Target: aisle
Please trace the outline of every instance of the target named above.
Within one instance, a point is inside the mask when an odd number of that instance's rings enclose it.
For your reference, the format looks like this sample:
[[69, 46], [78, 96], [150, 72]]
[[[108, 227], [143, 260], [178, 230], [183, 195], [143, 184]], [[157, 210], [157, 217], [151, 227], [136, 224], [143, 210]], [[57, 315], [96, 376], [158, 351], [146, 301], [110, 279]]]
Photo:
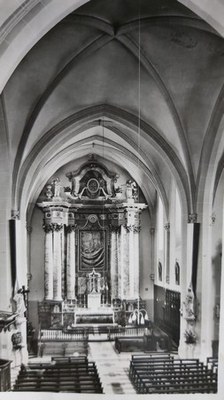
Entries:
[[123, 353], [117, 354], [114, 350], [114, 342], [89, 342], [89, 361], [95, 361], [97, 366], [98, 372], [100, 377], [104, 392], [104, 394], [137, 394], [132, 384], [129, 379], [128, 375], [129, 365], [131, 357], [131, 353]]

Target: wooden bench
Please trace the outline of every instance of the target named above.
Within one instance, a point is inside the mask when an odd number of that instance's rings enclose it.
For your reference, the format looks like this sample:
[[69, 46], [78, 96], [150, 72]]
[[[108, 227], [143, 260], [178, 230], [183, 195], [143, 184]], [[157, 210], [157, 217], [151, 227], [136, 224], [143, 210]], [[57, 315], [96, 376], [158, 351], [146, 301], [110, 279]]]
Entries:
[[39, 346], [39, 356], [42, 357], [45, 355], [64, 356], [75, 353], [76, 352], [80, 354], [87, 355], [88, 355], [88, 341], [85, 339], [82, 340], [74, 342], [70, 341], [66, 342], [58, 341], [52, 341], [48, 340], [44, 342], [42, 342]]
[[69, 357], [52, 357], [52, 364], [47, 364], [41, 363], [38, 365], [37, 363], [29, 368], [22, 368], [19, 374], [14, 387], [14, 391], [19, 391], [60, 392], [83, 393], [103, 393], [102, 386], [99, 377], [95, 362], [89, 362], [86, 356], [75, 357], [71, 356]]
[[143, 372], [142, 373], [138, 372], [136, 376], [135, 385], [134, 385], [138, 393], [147, 393], [151, 391], [156, 391], [156, 389], [161, 390], [161, 387], [165, 387], [170, 389], [172, 387], [178, 387], [178, 390], [182, 389], [182, 393], [187, 388], [195, 389], [195, 387], [203, 386], [203, 391], [207, 391], [216, 392], [216, 382], [209, 378], [206, 372], [197, 372], [188, 376], [184, 375], [180, 372], [176, 371], [175, 375], [167, 375], [163, 373], [152, 375], [151, 376]]
[[135, 356], [133, 355], [130, 362], [129, 375], [131, 381], [136, 389], [137, 393], [143, 394], [148, 393], [215, 393], [217, 390], [217, 375], [209, 368], [197, 359], [175, 359], [169, 356], [163, 357], [145, 357], [141, 355]]
[[67, 364], [65, 365], [72, 363], [72, 364], [81, 363], [88, 363], [88, 359], [87, 356], [83, 355], [78, 355], [80, 356], [71, 356], [59, 357], [55, 356], [51, 357], [51, 361], [56, 363], [57, 364]]
[[139, 336], [133, 336], [127, 337], [129, 336], [122, 336], [124, 337], [119, 337], [115, 338], [115, 348], [119, 353], [123, 351], [136, 351], [143, 350], [144, 352], [144, 341], [143, 337]]

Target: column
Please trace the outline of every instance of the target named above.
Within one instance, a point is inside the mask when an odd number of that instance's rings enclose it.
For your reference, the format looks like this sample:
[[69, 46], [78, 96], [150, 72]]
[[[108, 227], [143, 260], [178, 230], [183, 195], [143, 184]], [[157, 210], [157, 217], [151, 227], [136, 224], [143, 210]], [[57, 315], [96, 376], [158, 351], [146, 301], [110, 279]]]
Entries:
[[61, 294], [63, 299], [65, 298], [65, 267], [64, 269], [65, 263], [65, 229], [64, 226], [60, 232], [61, 236], [60, 240], [61, 244], [61, 267], [62, 265], [61, 272], [61, 286], [62, 290]]
[[134, 255], [134, 290], [133, 297], [138, 298], [139, 298], [139, 289], [140, 291], [139, 276], [140, 273], [139, 268], [139, 242], [140, 226], [139, 226], [135, 228], [134, 233], [134, 250], [135, 248]]
[[165, 224], [164, 227], [166, 233], [165, 238], [165, 256], [166, 274], [166, 283], [170, 284], [170, 224], [169, 222]]
[[61, 231], [63, 227], [63, 224], [58, 224], [57, 223], [53, 224], [53, 226], [54, 231], [53, 232], [53, 253], [54, 263], [53, 292], [53, 296], [54, 300], [61, 301], [62, 299], [62, 267], [61, 246]]
[[137, 266], [135, 264], [135, 252], [134, 237], [134, 233], [133, 226], [129, 228], [128, 229], [128, 237], [129, 257], [129, 298], [132, 299], [136, 298], [135, 293], [134, 287], [135, 281], [135, 268], [137, 268]]
[[129, 254], [129, 263], [128, 267], [129, 271], [129, 299], [135, 299], [139, 297], [139, 237], [140, 227], [139, 212], [139, 208], [136, 204], [136, 206], [131, 206], [127, 207], [126, 218], [126, 225], [127, 235]]
[[31, 253], [30, 255], [31, 249], [31, 242], [32, 226], [27, 225], [26, 227], [27, 233], [27, 258], [28, 262], [27, 279], [27, 285], [29, 290], [30, 284], [30, 282], [32, 278], [31, 269]]
[[[183, 265], [184, 273], [181, 274], [181, 293], [182, 303], [181, 308], [180, 331], [180, 343], [178, 353], [181, 358], [191, 358], [193, 354], [189, 354], [189, 344], [186, 343], [186, 333], [190, 331], [198, 337], [197, 314], [197, 299], [195, 296], [195, 288], [196, 282], [193, 278], [197, 275], [197, 269], [198, 237], [198, 233], [197, 214], [189, 214], [188, 219], [187, 228], [185, 234], [183, 234], [183, 241], [185, 244], [185, 253], [183, 261]], [[199, 357], [200, 344], [197, 339], [197, 343], [190, 347], [194, 347], [194, 357]]]
[[155, 278], [155, 271], [154, 267], [155, 259], [154, 261], [155, 247], [155, 229], [153, 226], [151, 229], [150, 227], [151, 244], [151, 269], [150, 278], [153, 282]]
[[116, 227], [111, 226], [110, 241], [110, 260], [111, 280], [111, 295], [112, 299], [118, 297], [118, 269], [117, 244], [117, 240], [118, 228]]
[[[220, 311], [219, 332], [219, 345], [218, 356], [219, 360], [218, 377], [218, 394], [221, 395], [224, 391], [224, 378], [223, 380], [224, 372], [224, 257], [222, 252], [221, 267], [221, 278], [220, 299]], [[223, 201], [222, 230], [222, 250], [224, 247], [224, 203]]]
[[217, 317], [215, 306], [216, 302], [216, 288], [214, 276], [217, 271], [217, 263], [221, 268], [221, 259], [218, 250], [216, 256], [214, 257], [212, 242], [215, 234], [216, 224], [216, 218], [212, 217], [207, 213], [203, 220], [202, 229], [202, 268], [201, 272], [202, 276], [201, 281], [201, 299], [200, 312], [201, 330], [200, 334], [201, 342], [201, 358], [204, 362], [208, 356], [211, 356], [213, 352], [212, 345], [212, 341], [218, 338], [219, 320]]
[[75, 243], [75, 227], [74, 225], [70, 225], [67, 229], [67, 300], [71, 300], [76, 298], [75, 288], [76, 272], [76, 264]]
[[119, 268], [118, 275], [118, 293], [120, 298], [123, 299], [124, 299], [124, 280], [125, 262], [125, 256], [126, 258], [125, 251], [125, 241], [126, 243], [125, 237], [126, 233], [125, 228], [122, 224], [121, 226], [120, 235], [119, 247], [119, 251], [118, 268]]
[[45, 300], [52, 300], [53, 298], [53, 228], [52, 224], [48, 224], [43, 226], [45, 233], [45, 255], [44, 278]]
[[119, 297], [119, 251], [120, 235], [120, 230], [121, 228], [120, 225], [116, 233], [116, 242], [115, 246], [116, 250], [116, 273], [117, 277], [116, 278], [116, 297]]

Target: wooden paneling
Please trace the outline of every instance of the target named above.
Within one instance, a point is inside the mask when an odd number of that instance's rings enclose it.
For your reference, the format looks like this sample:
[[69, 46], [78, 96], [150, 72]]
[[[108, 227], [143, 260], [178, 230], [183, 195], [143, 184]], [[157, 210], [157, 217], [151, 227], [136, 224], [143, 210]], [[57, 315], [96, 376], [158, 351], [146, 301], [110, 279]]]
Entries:
[[155, 321], [161, 329], [168, 333], [177, 345], [179, 344], [180, 332], [180, 293], [163, 288], [155, 285], [154, 288], [154, 293], [155, 297], [154, 304], [154, 309]]

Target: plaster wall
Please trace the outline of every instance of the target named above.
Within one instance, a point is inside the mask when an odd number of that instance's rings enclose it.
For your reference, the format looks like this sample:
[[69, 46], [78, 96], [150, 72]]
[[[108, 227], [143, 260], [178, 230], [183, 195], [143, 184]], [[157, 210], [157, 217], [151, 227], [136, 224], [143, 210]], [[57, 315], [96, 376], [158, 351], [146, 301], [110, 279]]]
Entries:
[[9, 220], [11, 217], [11, 199], [10, 195], [11, 179], [11, 174], [10, 153], [8, 145], [7, 128], [4, 116], [4, 110], [2, 104], [2, 99], [0, 99], [0, 189], [0, 245], [0, 293], [0, 309], [4, 311], [11, 311], [11, 295], [12, 291], [11, 282], [10, 247]]
[[174, 180], [172, 183], [169, 202], [170, 206], [170, 277], [169, 290], [180, 291], [180, 285], [176, 285], [175, 278], [175, 263], [178, 262], [180, 266], [180, 273], [184, 273], [184, 269], [182, 263], [182, 257], [181, 248], [182, 244], [181, 235], [182, 225], [181, 210], [179, 211], [179, 203], [176, 196], [178, 196], [176, 186]]
[[223, 253], [222, 244], [222, 235], [223, 219], [219, 217], [222, 215], [223, 205], [223, 198], [224, 176], [224, 172], [222, 174], [216, 194], [213, 209], [213, 215], [215, 219], [214, 223], [212, 227], [212, 248], [211, 252], [212, 258], [211, 262], [212, 266], [212, 284], [214, 288], [214, 297], [215, 298], [211, 299], [214, 309], [213, 318], [213, 335], [214, 340], [217, 340], [219, 335], [219, 317], [220, 297], [221, 273], [222, 251]]
[[154, 296], [153, 289], [153, 283], [150, 277], [152, 267], [151, 263], [152, 259], [151, 260], [152, 245], [150, 231], [151, 223], [148, 211], [147, 209], [142, 212], [141, 217], [140, 245], [140, 253], [139, 251], [140, 259], [140, 297], [146, 301], [146, 305], [148, 313], [149, 313], [149, 317], [153, 318], [153, 300]]

